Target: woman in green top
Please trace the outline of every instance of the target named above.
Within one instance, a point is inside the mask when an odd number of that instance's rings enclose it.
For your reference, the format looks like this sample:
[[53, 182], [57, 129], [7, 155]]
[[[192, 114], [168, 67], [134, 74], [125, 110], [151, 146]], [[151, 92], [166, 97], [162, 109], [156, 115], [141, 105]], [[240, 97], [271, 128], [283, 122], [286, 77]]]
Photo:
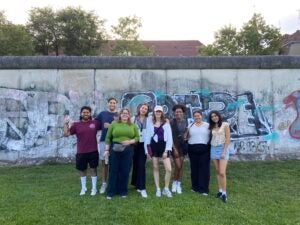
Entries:
[[114, 195], [118, 194], [122, 197], [126, 197], [128, 192], [128, 184], [129, 174], [131, 166], [133, 153], [133, 144], [137, 143], [139, 139], [138, 129], [135, 124], [131, 123], [130, 114], [129, 109], [123, 108], [120, 112], [118, 121], [112, 122], [108, 129], [107, 134], [105, 140], [105, 155], [109, 154], [109, 175], [107, 193], [107, 199], [111, 199]]

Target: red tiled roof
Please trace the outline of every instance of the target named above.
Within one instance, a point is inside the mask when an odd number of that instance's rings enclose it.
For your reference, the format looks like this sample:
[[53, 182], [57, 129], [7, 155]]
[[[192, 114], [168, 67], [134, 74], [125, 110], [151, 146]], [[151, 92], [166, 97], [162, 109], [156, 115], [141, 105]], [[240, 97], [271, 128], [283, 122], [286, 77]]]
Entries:
[[280, 52], [281, 55], [288, 55], [290, 51], [290, 48], [293, 43], [299, 43], [300, 41], [300, 30], [298, 30], [294, 33], [289, 35], [290, 34], [287, 34], [283, 35], [282, 40], [282, 48]]
[[[140, 41], [143, 43], [146, 48], [149, 48], [153, 50], [154, 54], [153, 56], [197, 56], [198, 54], [198, 49], [203, 46], [204, 46], [200, 41], [196, 40], [184, 40], [174, 41], [176, 40], [170, 41], [157, 41], [159, 40], [143, 41], [144, 40]], [[116, 41], [114, 40], [110, 40], [105, 44], [103, 45], [102, 49], [103, 55], [111, 55], [111, 51], [114, 47], [116, 43]]]
[[181, 41], [142, 41], [143, 44], [148, 48], [152, 48], [154, 51], [154, 56], [197, 56], [198, 54], [198, 49], [203, 45], [200, 41], [196, 40], [183, 40]]
[[282, 37], [283, 41], [282, 40], [283, 45], [285, 45], [289, 43], [289, 42], [296, 41], [300, 41], [300, 30], [297, 30], [296, 32], [290, 35], [288, 34], [283, 35], [283, 39]]

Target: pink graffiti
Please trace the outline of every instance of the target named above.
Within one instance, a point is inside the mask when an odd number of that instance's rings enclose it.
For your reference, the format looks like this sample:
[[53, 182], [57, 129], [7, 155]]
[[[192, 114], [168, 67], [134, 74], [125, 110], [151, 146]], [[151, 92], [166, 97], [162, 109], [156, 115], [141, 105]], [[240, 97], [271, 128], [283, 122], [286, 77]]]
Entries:
[[297, 112], [297, 116], [293, 122], [291, 124], [289, 128], [289, 132], [291, 136], [292, 137], [296, 139], [300, 139], [300, 90], [298, 90], [293, 92], [283, 99], [283, 103], [285, 104], [285, 108], [291, 107], [292, 106]]

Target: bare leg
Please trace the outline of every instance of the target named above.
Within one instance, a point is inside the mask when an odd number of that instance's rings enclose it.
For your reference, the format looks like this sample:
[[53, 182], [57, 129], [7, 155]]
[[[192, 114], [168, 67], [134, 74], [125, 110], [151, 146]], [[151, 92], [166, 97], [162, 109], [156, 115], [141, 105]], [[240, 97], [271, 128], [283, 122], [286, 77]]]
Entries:
[[83, 170], [85, 171], [79, 171], [80, 175], [80, 177], [85, 177], [87, 174], [87, 170]]
[[178, 175], [177, 180], [180, 181], [182, 180], [183, 172], [183, 167], [184, 157], [180, 157], [180, 165], [178, 167]]
[[102, 183], [106, 183], [107, 182], [108, 172], [108, 165], [106, 165], [104, 160], [101, 160], [101, 169], [102, 169], [101, 173], [102, 179]]
[[92, 177], [97, 176], [97, 168], [93, 168], [89, 169], [91, 170], [91, 176], [94, 176]]
[[157, 189], [160, 188], [159, 183], [159, 158], [155, 157], [152, 158], [153, 169], [154, 181]]
[[174, 158], [174, 166], [175, 164], [174, 172], [174, 176], [173, 180], [178, 181], [179, 177], [180, 169], [181, 165], [180, 167], [180, 157], [176, 157], [178, 158]]
[[219, 183], [223, 191], [226, 192], [226, 172], [228, 161], [223, 159], [219, 160], [219, 178], [220, 176], [219, 180], [220, 179]]
[[165, 187], [167, 187], [168, 189], [170, 181], [171, 177], [172, 168], [171, 166], [171, 162], [170, 158], [167, 158], [163, 160], [164, 165], [165, 169]]
[[213, 160], [214, 165], [216, 170], [216, 174], [218, 187], [220, 189], [222, 189], [221, 184], [219, 168], [219, 160]]

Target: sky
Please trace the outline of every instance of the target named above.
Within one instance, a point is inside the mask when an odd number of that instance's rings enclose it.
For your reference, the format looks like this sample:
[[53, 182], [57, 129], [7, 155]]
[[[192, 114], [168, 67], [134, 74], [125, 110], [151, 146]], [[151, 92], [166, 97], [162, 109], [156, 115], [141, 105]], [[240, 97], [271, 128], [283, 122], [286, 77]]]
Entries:
[[141, 18], [143, 27], [139, 30], [140, 40], [198, 40], [206, 45], [211, 44], [214, 40], [214, 33], [224, 26], [230, 24], [239, 30], [244, 23], [248, 22], [254, 13], [261, 13], [268, 25], [273, 25], [281, 30], [282, 34], [290, 34], [300, 29], [300, 0], [285, 0], [283, 1], [267, 0], [166, 0], [0, 0], [0, 10], [4, 10], [6, 16], [9, 21], [18, 24], [26, 24], [28, 16], [28, 11], [33, 7], [39, 7], [50, 6], [57, 10], [68, 6], [80, 6], [85, 10], [92, 10], [102, 19], [106, 19], [106, 26], [108, 33], [110, 30], [110, 26], [117, 24], [118, 18], [126, 16], [131, 16], [135, 15]]

